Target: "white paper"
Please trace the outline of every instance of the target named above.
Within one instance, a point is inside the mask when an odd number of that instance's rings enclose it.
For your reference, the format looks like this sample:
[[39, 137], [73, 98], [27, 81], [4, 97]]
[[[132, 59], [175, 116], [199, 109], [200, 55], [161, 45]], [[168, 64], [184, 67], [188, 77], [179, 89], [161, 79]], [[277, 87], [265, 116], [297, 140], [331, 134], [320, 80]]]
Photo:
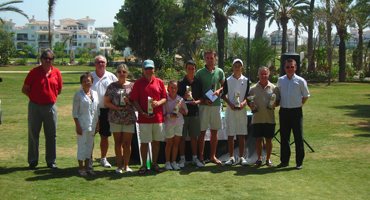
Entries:
[[211, 90], [209, 90], [206, 94], [206, 96], [213, 102], [219, 97], [216, 95], [213, 96], [214, 92]]

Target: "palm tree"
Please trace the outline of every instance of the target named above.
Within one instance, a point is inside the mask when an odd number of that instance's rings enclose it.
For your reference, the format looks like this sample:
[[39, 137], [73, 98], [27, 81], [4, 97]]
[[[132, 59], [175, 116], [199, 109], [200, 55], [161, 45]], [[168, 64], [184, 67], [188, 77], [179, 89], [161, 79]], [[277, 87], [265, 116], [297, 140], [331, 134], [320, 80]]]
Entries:
[[263, 37], [263, 35], [265, 28], [265, 23], [267, 18], [269, 18], [268, 15], [271, 14], [271, 9], [270, 4], [271, 6], [271, 0], [254, 0], [250, 2], [257, 7], [258, 7], [257, 11], [254, 11], [254, 16], [253, 14], [252, 19], [256, 20], [257, 22], [255, 29], [255, 32], [254, 37], [259, 39]]
[[353, 3], [353, 0], [335, 0], [331, 14], [328, 17], [336, 27], [338, 36], [340, 40], [339, 45], [339, 81], [342, 82], [346, 81], [346, 50], [345, 43], [347, 35], [347, 27], [351, 25], [353, 22], [354, 16], [353, 12], [354, 14], [353, 6], [350, 5]]
[[52, 41], [51, 24], [51, 17], [53, 16], [54, 12], [54, 8], [57, 0], [48, 0], [48, 31], [49, 29], [48, 37], [50, 49], [52, 50]]
[[273, 21], [276, 21], [277, 23], [282, 25], [283, 32], [282, 41], [282, 53], [286, 53], [287, 49], [286, 40], [287, 42], [287, 25], [291, 17], [291, 13], [295, 10], [307, 10], [308, 8], [308, 1], [306, 0], [273, 0], [271, 5], [273, 13], [274, 14], [270, 17], [269, 26], [271, 25]]
[[307, 24], [308, 20], [312, 20], [313, 19], [308, 19], [307, 15], [307, 11], [305, 10], [293, 10], [291, 13], [291, 18], [293, 22], [295, 29], [295, 39], [294, 46], [295, 52], [297, 51], [298, 37], [300, 31], [299, 29], [302, 25], [305, 29], [307, 26]]
[[355, 10], [357, 11], [354, 18], [356, 22], [358, 27], [359, 39], [358, 48], [357, 46], [359, 53], [359, 62], [357, 63], [358, 65], [356, 66], [358, 70], [362, 68], [363, 60], [363, 29], [370, 27], [370, 14], [369, 10], [370, 8], [370, 4], [366, 5], [367, 2], [368, 4], [368, 0], [359, 0], [354, 7]]
[[243, 0], [209, 0], [208, 5], [208, 10], [211, 14], [215, 23], [216, 29], [217, 29], [218, 45], [218, 67], [222, 68], [223, 69], [225, 42], [225, 30], [228, 25], [228, 23], [229, 19], [232, 23], [234, 21], [233, 17], [240, 14], [242, 15], [246, 15], [247, 13], [246, 4], [247, 6], [247, 1]]
[[[23, 0], [14, 0], [16, 1], [11, 1], [3, 3], [0, 4], [0, 12], [4, 12], [8, 11], [15, 12], [22, 15], [28, 19], [28, 16], [21, 10], [15, 7], [10, 5], [10, 4], [19, 3], [23, 3]], [[1, 24], [2, 23], [4, 23], [3, 19], [0, 17]]]

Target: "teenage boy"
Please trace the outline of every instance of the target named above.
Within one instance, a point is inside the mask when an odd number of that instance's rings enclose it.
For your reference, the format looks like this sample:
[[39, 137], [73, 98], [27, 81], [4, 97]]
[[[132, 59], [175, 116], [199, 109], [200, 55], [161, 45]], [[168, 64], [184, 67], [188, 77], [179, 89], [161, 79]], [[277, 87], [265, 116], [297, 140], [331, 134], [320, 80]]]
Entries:
[[[234, 59], [232, 68], [234, 73], [229, 77], [226, 80], [224, 84], [222, 98], [227, 104], [225, 115], [226, 132], [228, 136], [228, 149], [230, 157], [225, 163], [225, 165], [229, 165], [240, 164], [245, 166], [249, 164], [244, 157], [245, 139], [245, 135], [247, 135], [247, 116], [245, 106], [247, 101], [246, 98], [250, 87], [248, 78], [242, 75], [243, 63], [241, 59]], [[234, 138], [237, 134], [239, 141], [239, 154], [240, 160], [236, 160], [234, 156]]]
[[[204, 167], [204, 164], [200, 162], [197, 156], [197, 138], [201, 135], [200, 126], [199, 109], [198, 105], [202, 102], [203, 91], [202, 88], [202, 84], [199, 79], [195, 78], [196, 64], [194, 60], [190, 60], [186, 62], [186, 67], [187, 75], [182, 79], [178, 81], [178, 95], [182, 97], [187, 103], [188, 112], [187, 115], [184, 115], [184, 123], [182, 135], [179, 145], [180, 159], [179, 163], [179, 167], [184, 168], [186, 160], [185, 157], [185, 140], [188, 135], [190, 138], [190, 142], [192, 154], [192, 164], [198, 167]], [[189, 94], [187, 90], [187, 86], [191, 86], [191, 94]], [[189, 97], [191, 97], [191, 101], [187, 101]]]
[[[161, 106], [167, 102], [167, 95], [165, 87], [163, 81], [153, 76], [155, 69], [154, 62], [151, 60], [145, 60], [143, 64], [143, 68], [144, 76], [135, 82], [133, 88], [130, 99], [133, 103], [139, 114], [138, 119], [140, 134], [140, 138], [141, 146], [140, 151], [143, 165], [141, 167], [138, 174], [145, 174], [148, 170], [146, 166], [147, 159], [148, 145], [150, 141], [152, 145], [152, 156], [153, 160], [152, 167], [155, 171], [160, 173], [164, 170], [158, 166], [157, 161], [158, 155], [160, 148], [160, 141], [164, 141], [164, 129], [163, 106]], [[153, 109], [153, 114], [148, 113], [148, 97], [151, 97], [153, 101], [152, 100], [151, 106]]]

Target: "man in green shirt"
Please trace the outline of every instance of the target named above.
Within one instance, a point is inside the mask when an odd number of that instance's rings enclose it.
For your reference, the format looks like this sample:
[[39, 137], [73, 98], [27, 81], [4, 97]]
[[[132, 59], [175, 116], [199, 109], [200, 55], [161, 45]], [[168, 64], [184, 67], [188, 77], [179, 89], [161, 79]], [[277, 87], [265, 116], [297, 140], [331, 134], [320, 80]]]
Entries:
[[[204, 68], [197, 71], [195, 77], [201, 81], [203, 86], [204, 101], [200, 104], [199, 109], [201, 124], [201, 135], [198, 139], [199, 155], [199, 160], [204, 162], [204, 156], [205, 135], [209, 125], [211, 130], [210, 145], [210, 161], [217, 164], [221, 164], [221, 161], [216, 158], [216, 151], [218, 139], [218, 130], [222, 129], [221, 112], [220, 106], [221, 106], [220, 98], [220, 94], [223, 88], [223, 85], [225, 81], [225, 75], [222, 69], [218, 68], [215, 64], [216, 58], [216, 54], [214, 50], [210, 50], [205, 53], [205, 60], [206, 64]], [[206, 95], [207, 91], [210, 95]]]

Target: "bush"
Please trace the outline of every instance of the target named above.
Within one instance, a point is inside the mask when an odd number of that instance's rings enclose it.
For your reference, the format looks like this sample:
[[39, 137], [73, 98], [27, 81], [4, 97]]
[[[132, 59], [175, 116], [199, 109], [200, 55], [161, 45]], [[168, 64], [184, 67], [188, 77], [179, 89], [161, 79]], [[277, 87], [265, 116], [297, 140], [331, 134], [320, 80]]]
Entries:
[[78, 65], [85, 65], [86, 64], [86, 60], [82, 58], [78, 61]]
[[17, 59], [15, 62], [16, 65], [27, 65], [27, 58], [23, 58], [21, 59]]

